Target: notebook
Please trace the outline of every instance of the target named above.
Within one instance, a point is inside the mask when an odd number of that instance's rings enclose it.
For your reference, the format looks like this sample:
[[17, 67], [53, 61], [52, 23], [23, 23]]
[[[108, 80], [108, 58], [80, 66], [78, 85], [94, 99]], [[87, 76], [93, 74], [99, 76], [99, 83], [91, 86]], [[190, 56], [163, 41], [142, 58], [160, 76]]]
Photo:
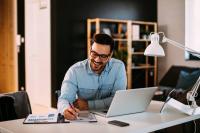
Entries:
[[111, 117], [115, 116], [131, 114], [135, 113], [144, 112], [147, 108], [149, 105], [154, 94], [157, 89], [157, 87], [149, 87], [145, 88], [132, 89], [124, 90], [120, 90], [116, 92], [114, 96], [110, 106], [108, 110], [96, 110], [90, 111], [93, 113], [106, 117]]

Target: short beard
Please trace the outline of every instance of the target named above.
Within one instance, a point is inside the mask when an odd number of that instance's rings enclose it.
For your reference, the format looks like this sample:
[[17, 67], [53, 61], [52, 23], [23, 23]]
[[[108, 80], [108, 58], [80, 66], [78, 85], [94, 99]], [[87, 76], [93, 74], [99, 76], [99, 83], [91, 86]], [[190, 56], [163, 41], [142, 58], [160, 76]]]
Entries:
[[[91, 67], [92, 69], [95, 73], [100, 74], [103, 70], [105, 66], [103, 62], [97, 62], [93, 59], [91, 59]], [[97, 64], [101, 65], [98, 70], [95, 70], [92, 66], [93, 64], [94, 66], [96, 62]]]

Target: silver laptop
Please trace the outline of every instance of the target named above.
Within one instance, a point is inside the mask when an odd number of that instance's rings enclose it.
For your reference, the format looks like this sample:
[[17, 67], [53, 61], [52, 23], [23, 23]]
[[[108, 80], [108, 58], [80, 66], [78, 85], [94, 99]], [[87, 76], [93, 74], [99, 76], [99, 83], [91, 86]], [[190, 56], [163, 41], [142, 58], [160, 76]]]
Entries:
[[114, 96], [110, 106], [108, 110], [101, 110], [91, 111], [91, 112], [105, 117], [109, 117], [123, 115], [135, 113], [144, 112], [147, 108], [151, 101], [152, 97], [153, 97], [155, 92], [157, 89], [157, 87], [148, 87], [146, 88], [131, 89], [125, 90], [120, 90], [116, 92]]

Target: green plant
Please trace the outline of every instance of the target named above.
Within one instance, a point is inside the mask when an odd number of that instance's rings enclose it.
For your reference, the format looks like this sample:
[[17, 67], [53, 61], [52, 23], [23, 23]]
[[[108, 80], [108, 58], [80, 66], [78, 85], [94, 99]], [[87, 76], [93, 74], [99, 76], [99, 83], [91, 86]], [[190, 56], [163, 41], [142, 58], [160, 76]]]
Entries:
[[128, 55], [127, 50], [121, 49], [123, 50], [118, 50], [114, 51], [113, 57], [118, 59], [124, 62], [126, 66], [127, 62], [127, 57]]

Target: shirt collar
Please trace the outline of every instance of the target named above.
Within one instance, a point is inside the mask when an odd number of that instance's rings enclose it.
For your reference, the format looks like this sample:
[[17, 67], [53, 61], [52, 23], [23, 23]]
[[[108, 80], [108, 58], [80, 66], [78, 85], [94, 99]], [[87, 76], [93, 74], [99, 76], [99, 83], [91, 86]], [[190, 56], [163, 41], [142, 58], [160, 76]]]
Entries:
[[[102, 74], [106, 72], [109, 72], [111, 68], [111, 63], [112, 65], [111, 61], [112, 59], [108, 61], [103, 71], [102, 70]], [[93, 74], [94, 73], [91, 68], [90, 64], [90, 60], [88, 58], [87, 65], [87, 71], [89, 74]]]
[[93, 74], [93, 72], [90, 65], [90, 60], [88, 58], [87, 65], [87, 71], [89, 74]]

